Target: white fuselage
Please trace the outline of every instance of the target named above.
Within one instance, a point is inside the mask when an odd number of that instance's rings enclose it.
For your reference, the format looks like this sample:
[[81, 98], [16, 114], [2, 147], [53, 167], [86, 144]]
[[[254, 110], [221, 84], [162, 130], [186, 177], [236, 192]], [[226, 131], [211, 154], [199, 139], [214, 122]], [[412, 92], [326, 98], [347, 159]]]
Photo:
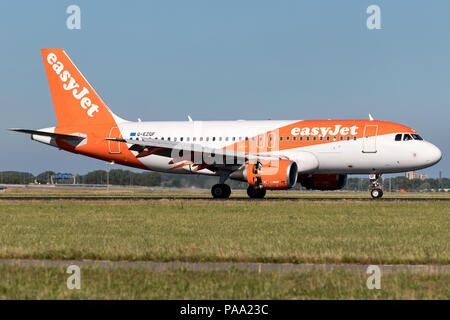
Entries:
[[[279, 150], [271, 150], [269, 154], [280, 154], [298, 162], [299, 172], [304, 172], [301, 160], [296, 161], [296, 155], [305, 152], [312, 154], [317, 160], [318, 166], [307, 166], [305, 171], [309, 173], [363, 174], [370, 173], [394, 173], [420, 169], [431, 166], [440, 160], [441, 156], [439, 149], [430, 143], [422, 140], [395, 141], [395, 135], [403, 132], [397, 132], [370, 137], [355, 137], [351, 135], [349, 130], [349, 136], [337, 137], [335, 142], [332, 137], [326, 143], [311, 145], [304, 145], [297, 140], [292, 142], [293, 134], [288, 134], [282, 138], [286, 139], [288, 135], [292, 144]], [[234, 143], [268, 132], [294, 124], [301, 121], [249, 121], [240, 120], [236, 121], [197, 121], [175, 122], [123, 122], [118, 124], [121, 135], [125, 138], [133, 138], [148, 137], [180, 142], [188, 142], [214, 148], [224, 148]], [[174, 173], [190, 173], [190, 166], [173, 169], [173, 165], [168, 162], [167, 157], [155, 155], [150, 155], [139, 160], [151, 170]], [[260, 142], [261, 147], [270, 143], [268, 138]], [[214, 174], [208, 170], [202, 170], [197, 173], [208, 174]], [[320, 133], [315, 139], [320, 139]]]

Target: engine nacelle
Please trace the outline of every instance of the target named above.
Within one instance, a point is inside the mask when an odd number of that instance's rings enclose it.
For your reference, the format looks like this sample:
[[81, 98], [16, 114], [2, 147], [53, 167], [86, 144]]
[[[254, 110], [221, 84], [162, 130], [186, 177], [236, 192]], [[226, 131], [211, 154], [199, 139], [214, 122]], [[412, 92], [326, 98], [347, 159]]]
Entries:
[[342, 189], [345, 185], [347, 181], [347, 175], [339, 174], [310, 174], [312, 175], [304, 174], [300, 174], [299, 177], [299, 181], [302, 186], [308, 189], [315, 190], [335, 190]]
[[246, 164], [240, 169], [234, 172], [230, 176], [230, 178], [235, 180], [246, 181], [249, 185], [270, 190], [283, 190], [291, 188], [297, 183], [298, 169], [296, 162], [286, 159], [282, 159], [278, 160], [250, 162]]

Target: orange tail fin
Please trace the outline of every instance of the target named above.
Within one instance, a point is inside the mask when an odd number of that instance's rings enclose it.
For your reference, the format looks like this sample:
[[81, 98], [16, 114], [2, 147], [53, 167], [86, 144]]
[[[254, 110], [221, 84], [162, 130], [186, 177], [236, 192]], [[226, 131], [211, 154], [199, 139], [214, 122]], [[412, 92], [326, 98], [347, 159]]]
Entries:
[[113, 114], [63, 50], [59, 48], [46, 48], [41, 49], [55, 111], [57, 120], [59, 126], [75, 126], [104, 125], [113, 126], [116, 122]]

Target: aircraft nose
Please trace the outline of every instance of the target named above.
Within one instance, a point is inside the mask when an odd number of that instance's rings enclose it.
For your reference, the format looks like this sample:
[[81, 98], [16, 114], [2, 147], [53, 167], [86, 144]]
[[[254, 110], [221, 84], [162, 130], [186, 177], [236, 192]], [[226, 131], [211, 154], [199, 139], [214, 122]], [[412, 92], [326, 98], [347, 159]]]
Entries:
[[433, 144], [429, 144], [428, 148], [427, 146], [426, 156], [426, 160], [427, 164], [432, 165], [433, 165], [440, 161], [442, 157], [442, 153], [440, 149], [434, 145]]

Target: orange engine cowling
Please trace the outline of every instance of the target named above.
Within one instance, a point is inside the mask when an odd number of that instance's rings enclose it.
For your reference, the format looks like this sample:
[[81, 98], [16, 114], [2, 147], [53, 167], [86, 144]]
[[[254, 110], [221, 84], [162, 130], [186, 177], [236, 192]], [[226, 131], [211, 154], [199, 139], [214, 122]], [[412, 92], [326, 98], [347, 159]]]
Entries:
[[299, 181], [302, 186], [308, 189], [315, 190], [335, 190], [342, 189], [345, 185], [347, 181], [347, 175], [339, 174], [301, 174], [299, 177]]
[[245, 173], [247, 182], [251, 186], [261, 187], [270, 190], [283, 190], [291, 188], [296, 185], [298, 173], [298, 168], [296, 163], [287, 159], [280, 159], [282, 160], [260, 161], [248, 163]]

